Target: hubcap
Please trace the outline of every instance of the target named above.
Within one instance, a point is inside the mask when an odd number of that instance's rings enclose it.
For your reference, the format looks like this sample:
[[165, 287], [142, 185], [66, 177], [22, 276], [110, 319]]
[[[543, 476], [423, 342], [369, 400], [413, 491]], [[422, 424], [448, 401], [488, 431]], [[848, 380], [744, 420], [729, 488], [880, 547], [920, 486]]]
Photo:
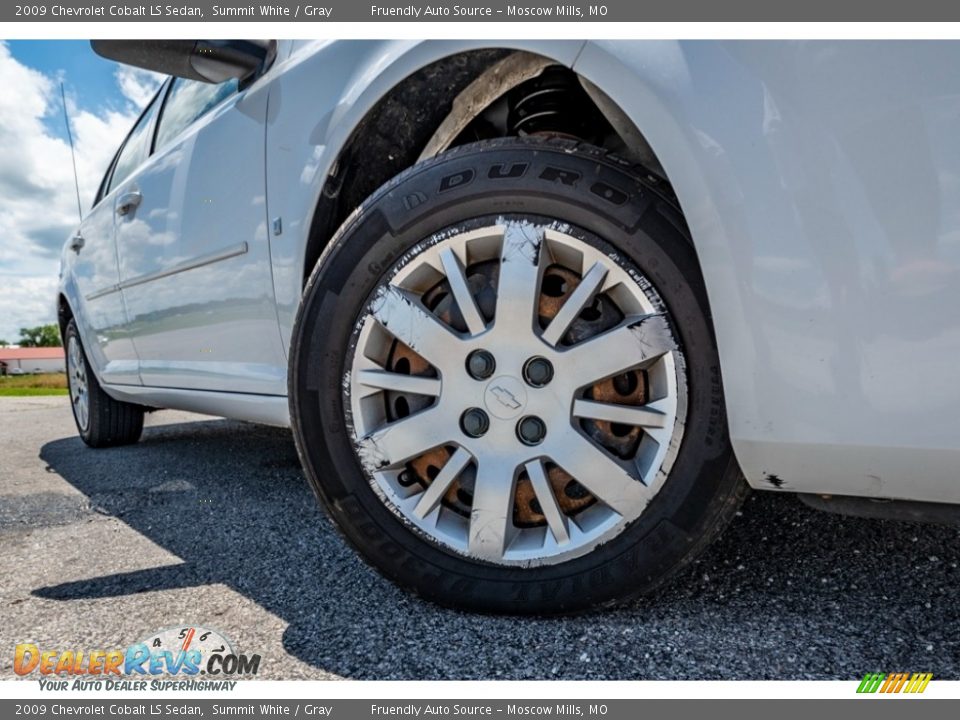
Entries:
[[78, 341], [75, 336], [71, 335], [68, 340], [67, 359], [67, 374], [72, 406], [78, 426], [83, 432], [87, 429], [89, 418], [89, 396], [85, 365], [82, 356], [82, 350]]
[[391, 510], [432, 541], [474, 559], [496, 564], [524, 566], [560, 562], [582, 555], [619, 534], [641, 514], [667, 478], [682, 437], [687, 405], [683, 357], [675, 342], [667, 310], [649, 280], [597, 238], [563, 224], [536, 225], [523, 220], [501, 220], [496, 224], [454, 234], [447, 230], [417, 246], [401, 265], [392, 269], [360, 319], [345, 395], [357, 454], [374, 490]]

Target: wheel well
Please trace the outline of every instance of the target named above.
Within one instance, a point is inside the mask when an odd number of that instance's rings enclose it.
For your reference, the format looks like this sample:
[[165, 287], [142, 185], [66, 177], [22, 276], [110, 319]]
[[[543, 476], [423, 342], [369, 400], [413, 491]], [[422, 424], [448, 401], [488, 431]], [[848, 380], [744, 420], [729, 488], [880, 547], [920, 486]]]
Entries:
[[62, 293], [58, 297], [57, 309], [58, 307], [58, 323], [61, 339], [65, 338], [65, 334], [66, 328], [73, 316], [72, 310], [66, 298]]
[[304, 285], [330, 238], [353, 211], [380, 186], [418, 161], [461, 144], [500, 137], [533, 135], [569, 137], [587, 141], [641, 164], [662, 181], [667, 179], [647, 140], [622, 110], [598, 88], [565, 67], [539, 55], [503, 49], [488, 49], [457, 54], [440, 60], [412, 74], [387, 93], [361, 121], [341, 151], [323, 187], [312, 221], [304, 261]]

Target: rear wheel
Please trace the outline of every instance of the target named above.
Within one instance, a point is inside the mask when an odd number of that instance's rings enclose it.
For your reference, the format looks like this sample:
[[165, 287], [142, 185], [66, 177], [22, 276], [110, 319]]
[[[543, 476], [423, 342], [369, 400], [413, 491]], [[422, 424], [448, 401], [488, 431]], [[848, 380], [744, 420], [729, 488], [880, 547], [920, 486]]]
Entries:
[[432, 600], [479, 610], [540, 613], [576, 610], [651, 589], [688, 561], [733, 514], [745, 490], [727, 441], [718, 365], [700, 276], [679, 212], [632, 171], [598, 150], [569, 144], [498, 141], [464, 148], [418, 165], [377, 192], [338, 232], [310, 280], [295, 332], [291, 386], [293, 428], [309, 479], [338, 524], [365, 557], [388, 576]]
[[139, 439], [142, 432], [144, 417], [144, 407], [115, 400], [105, 393], [90, 367], [76, 327], [75, 321], [71, 319], [65, 332], [68, 387], [74, 416], [79, 434], [85, 443], [92, 447], [106, 447], [134, 443]]

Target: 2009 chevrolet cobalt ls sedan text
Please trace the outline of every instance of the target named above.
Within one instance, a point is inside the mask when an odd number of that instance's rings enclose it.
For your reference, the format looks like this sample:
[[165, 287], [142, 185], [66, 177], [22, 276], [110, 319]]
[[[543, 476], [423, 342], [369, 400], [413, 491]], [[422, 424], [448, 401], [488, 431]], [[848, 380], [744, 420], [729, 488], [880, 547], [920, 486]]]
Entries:
[[292, 427], [307, 476], [324, 506], [357, 550], [385, 575], [425, 597], [466, 608], [508, 612], [562, 612], [651, 591], [694, 558], [734, 514], [748, 487], [791, 491], [822, 507], [878, 516], [948, 517], [960, 502], [957, 363], [960, 359], [960, 47], [957, 43], [483, 42], [103, 41], [93, 46], [102, 55], [170, 75], [122, 144], [85, 219], [63, 250], [59, 303], [74, 414], [83, 440], [95, 447], [135, 442], [147, 408], [175, 408]]

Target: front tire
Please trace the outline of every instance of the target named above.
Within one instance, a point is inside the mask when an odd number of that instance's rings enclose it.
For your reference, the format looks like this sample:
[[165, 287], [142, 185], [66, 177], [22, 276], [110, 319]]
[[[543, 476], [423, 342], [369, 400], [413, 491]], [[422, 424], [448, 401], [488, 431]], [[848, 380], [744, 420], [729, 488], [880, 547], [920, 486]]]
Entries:
[[68, 386], [74, 418], [81, 438], [88, 446], [98, 448], [131, 444], [138, 441], [142, 433], [145, 409], [140, 406], [115, 400], [104, 392], [90, 366], [78, 332], [75, 320], [71, 319], [67, 326], [65, 336]]
[[416, 593], [444, 604], [481, 611], [524, 613], [568, 612], [650, 591], [689, 562], [731, 518], [746, 491], [728, 441], [718, 360], [700, 273], [680, 211], [636, 170], [594, 148], [572, 143], [505, 140], [466, 146], [415, 166], [380, 189], [337, 231], [308, 283], [294, 332], [290, 379], [291, 415], [298, 448], [311, 486], [349, 541], [381, 572]]

